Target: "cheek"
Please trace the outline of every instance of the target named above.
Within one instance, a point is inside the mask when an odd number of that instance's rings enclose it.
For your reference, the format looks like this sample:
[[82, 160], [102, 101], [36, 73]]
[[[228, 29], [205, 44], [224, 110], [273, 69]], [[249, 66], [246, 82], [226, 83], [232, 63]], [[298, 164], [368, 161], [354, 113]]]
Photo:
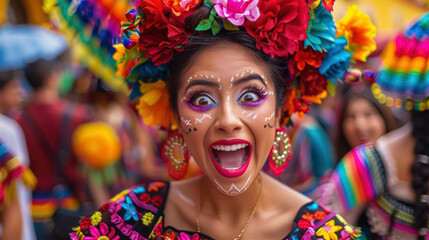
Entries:
[[386, 126], [382, 117], [378, 115], [376, 115], [371, 121], [373, 125], [373, 128], [376, 134], [375, 138], [376, 137], [377, 138], [386, 133]]

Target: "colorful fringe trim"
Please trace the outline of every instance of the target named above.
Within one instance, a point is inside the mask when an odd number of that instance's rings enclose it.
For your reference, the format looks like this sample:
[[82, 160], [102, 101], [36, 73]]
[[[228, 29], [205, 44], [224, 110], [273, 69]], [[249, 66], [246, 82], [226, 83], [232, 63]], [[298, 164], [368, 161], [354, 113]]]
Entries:
[[73, 5], [74, 1], [60, 0], [44, 0], [44, 11], [48, 13], [58, 28], [66, 37], [76, 58], [90, 69], [95, 75], [103, 80], [112, 90], [125, 92], [127, 89], [126, 85], [122, 79], [115, 75], [115, 65], [116, 61], [112, 58], [114, 51], [113, 44], [120, 42], [119, 36], [120, 30], [120, 22], [126, 18], [122, 15], [128, 8], [128, 2], [123, 0], [109, 1], [81, 0], [77, 6]]
[[373, 94], [378, 99], [380, 103], [385, 104], [390, 107], [403, 108], [407, 110], [413, 110], [423, 111], [429, 109], [429, 14], [426, 13], [413, 25], [401, 33], [397, 35], [395, 39], [385, 48], [383, 59], [383, 67], [376, 79], [375, 83], [372, 87]]
[[36, 179], [32, 172], [26, 167], [21, 164], [16, 157], [11, 154], [6, 147], [3, 142], [0, 141], [0, 206], [2, 207], [8, 204], [8, 203], [16, 194], [14, 185], [17, 180], [22, 180], [24, 185], [32, 189], [36, 186]]

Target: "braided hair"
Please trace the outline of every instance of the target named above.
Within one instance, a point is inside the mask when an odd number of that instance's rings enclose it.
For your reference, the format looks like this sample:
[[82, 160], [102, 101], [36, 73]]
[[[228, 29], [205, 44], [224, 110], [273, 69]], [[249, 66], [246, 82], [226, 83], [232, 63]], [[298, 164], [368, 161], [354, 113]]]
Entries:
[[414, 211], [415, 219], [415, 226], [419, 231], [419, 235], [418, 240], [424, 240], [427, 233], [428, 222], [429, 218], [429, 183], [428, 185], [429, 177], [429, 110], [424, 111], [413, 111], [411, 117], [413, 128], [412, 134], [417, 139], [414, 151], [415, 153], [415, 159], [412, 165], [411, 170], [413, 178], [412, 181], [412, 185], [415, 193], [416, 199]]

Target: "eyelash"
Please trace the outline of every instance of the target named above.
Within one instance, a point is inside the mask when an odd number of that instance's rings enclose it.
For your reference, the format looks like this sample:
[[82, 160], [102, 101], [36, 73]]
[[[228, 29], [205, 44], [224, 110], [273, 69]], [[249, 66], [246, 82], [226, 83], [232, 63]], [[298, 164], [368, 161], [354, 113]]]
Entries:
[[213, 107], [217, 106], [217, 103], [202, 107], [200, 107], [196, 105], [193, 104], [193, 101], [198, 97], [202, 95], [204, 95], [210, 98], [214, 101], [213, 99], [205, 90], [201, 89], [191, 89], [186, 95], [184, 98], [188, 106], [197, 111], [205, 111]]
[[268, 94], [266, 89], [263, 87], [256, 84], [252, 84], [243, 91], [239, 98], [240, 98], [245, 94], [249, 92], [249, 91], [254, 93], [257, 94], [260, 99], [254, 102], [246, 103], [248, 102], [243, 102], [240, 104], [247, 106], [255, 106], [261, 104], [265, 99]]

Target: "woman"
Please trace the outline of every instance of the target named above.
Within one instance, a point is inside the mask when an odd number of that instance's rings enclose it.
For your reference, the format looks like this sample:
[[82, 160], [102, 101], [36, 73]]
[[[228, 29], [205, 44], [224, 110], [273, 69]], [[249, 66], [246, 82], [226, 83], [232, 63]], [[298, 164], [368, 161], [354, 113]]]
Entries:
[[356, 222], [368, 239], [417, 239], [421, 240], [429, 238], [429, 201], [428, 197], [429, 175], [429, 124], [428, 98], [427, 69], [426, 64], [419, 65], [422, 61], [426, 63], [429, 55], [427, 23], [429, 19], [429, 13], [420, 16], [418, 21], [399, 33], [386, 49], [383, 61], [383, 67], [375, 80], [372, 89], [374, 96], [382, 103], [411, 111], [411, 121], [402, 127], [380, 137], [375, 143], [358, 146], [348, 153], [341, 161], [331, 176], [328, 184], [323, 187], [323, 196], [318, 202], [345, 215], [350, 222]]
[[384, 134], [390, 132], [396, 128], [395, 118], [391, 110], [377, 101], [372, 94], [368, 85], [360, 84], [346, 85], [346, 88], [342, 103], [339, 120], [339, 125], [340, 129], [336, 140], [337, 156], [337, 162], [348, 152], [353, 148], [360, 145], [375, 141]]
[[[70, 236], [74, 239], [161, 239], [295, 239], [319, 237], [353, 239], [357, 237], [357, 232], [339, 216], [332, 212], [326, 211], [306, 197], [283, 185], [260, 171], [269, 155], [272, 170], [280, 174], [286, 166], [290, 155], [290, 147], [284, 130], [279, 127], [288, 121], [291, 113], [296, 112], [303, 114], [310, 101], [317, 101], [325, 92], [327, 80], [313, 65], [323, 66], [322, 58], [331, 56], [323, 48], [339, 50], [345, 47], [333, 43], [335, 31], [327, 31], [332, 37], [332, 46], [321, 46], [319, 55], [312, 47], [304, 48], [303, 42], [307, 28], [305, 21], [310, 21], [310, 10], [305, 1], [282, 1], [248, 2], [230, 2], [224, 6], [216, 1], [196, 2], [178, 5], [168, 2], [141, 1], [136, 3], [139, 11], [128, 12], [128, 22], [123, 27], [123, 42], [128, 46], [137, 45], [145, 56], [137, 60], [150, 60], [134, 66], [133, 72], [150, 68], [153, 75], [136, 79], [126, 74], [134, 90], [140, 91], [142, 96], [137, 107], [146, 124], [158, 124], [170, 129], [168, 113], [161, 111], [168, 106], [163, 80], [165, 67], [169, 71], [167, 86], [173, 120], [177, 123], [178, 132], [173, 132], [164, 145], [162, 154], [166, 161], [169, 174], [176, 179], [184, 177], [190, 154], [204, 172], [203, 176], [180, 182], [159, 182], [126, 190], [101, 207], [100, 211], [84, 219]], [[265, 44], [263, 39], [251, 34], [272, 21], [272, 16], [279, 16], [279, 29], [290, 28], [290, 37], [275, 31], [261, 35], [279, 34], [280, 41]], [[295, 51], [312, 55], [314, 62], [297, 64], [292, 56]], [[321, 12], [333, 18], [320, 1], [311, 5], [315, 17]], [[310, 81], [297, 88], [291, 84], [301, 78]], [[297, 69], [286, 71], [286, 55], [291, 61], [290, 66]], [[120, 64], [126, 65], [134, 60], [124, 56]], [[288, 25], [283, 25], [282, 21], [293, 21]], [[167, 39], [159, 36], [168, 33]], [[235, 13], [229, 12], [234, 5]], [[310, 71], [315, 74], [307, 78]]]

